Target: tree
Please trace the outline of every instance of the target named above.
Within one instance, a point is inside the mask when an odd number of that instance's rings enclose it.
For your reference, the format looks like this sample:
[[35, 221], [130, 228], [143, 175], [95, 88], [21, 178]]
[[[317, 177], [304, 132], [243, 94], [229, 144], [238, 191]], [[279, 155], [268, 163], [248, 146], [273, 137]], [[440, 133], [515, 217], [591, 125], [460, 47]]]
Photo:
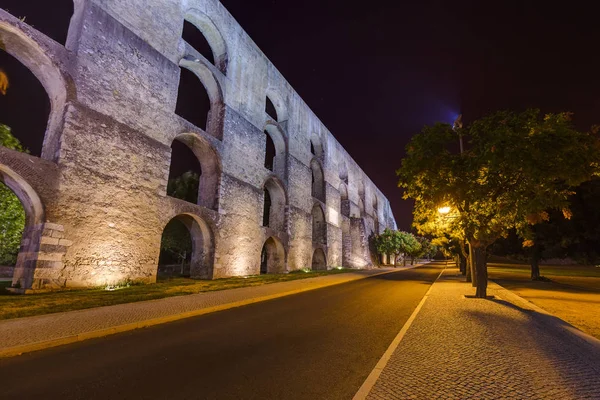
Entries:
[[[25, 224], [25, 213], [22, 204], [18, 198], [4, 183], [0, 182], [0, 265], [13, 265], [16, 263]], [[11, 130], [7, 125], [0, 124], [0, 145], [10, 149], [24, 152], [25, 150], [17, 139], [12, 135]]]
[[406, 256], [410, 256], [412, 260], [411, 265], [414, 261], [414, 257], [421, 251], [421, 246], [419, 242], [413, 234], [408, 232], [402, 231], [398, 231], [397, 234], [400, 242], [399, 247], [399, 253], [404, 253], [403, 261], [403, 265], [406, 266]]
[[167, 185], [167, 195], [193, 203], [197, 203], [199, 186], [199, 180], [200, 176], [196, 173], [192, 171], [188, 171], [176, 178], [170, 179]]
[[434, 256], [437, 252], [438, 251], [437, 246], [432, 243], [428, 238], [420, 236], [418, 236], [417, 239], [419, 242], [421, 246], [421, 251], [419, 255], [420, 256], [428, 258], [428, 259]]
[[398, 266], [397, 265], [397, 256], [401, 253], [400, 244], [400, 236], [398, 235], [398, 231], [396, 231], [386, 228], [383, 233], [374, 236], [374, 241], [375, 247], [377, 251], [380, 255], [386, 254], [387, 255], [394, 255], [394, 267]]
[[426, 235], [433, 237], [435, 242], [444, 249], [444, 255], [457, 259], [457, 264], [461, 271], [467, 278], [467, 282], [471, 282], [470, 268], [467, 268], [468, 260], [468, 253], [466, 248], [465, 233], [458, 221], [456, 210], [448, 209], [446, 213], [441, 213], [437, 207], [431, 208], [426, 202], [417, 202], [413, 209], [413, 225], [419, 234]]
[[[569, 215], [569, 197], [573, 192], [573, 188], [599, 173], [600, 147], [596, 134], [579, 132], [572, 127], [570, 113], [548, 114], [543, 117], [537, 109], [519, 113], [505, 111], [491, 114], [455, 132], [448, 123], [425, 127], [420, 134], [413, 137], [407, 147], [407, 154], [397, 172], [405, 198], [412, 198], [419, 207], [434, 210], [445, 204], [457, 213], [456, 222], [464, 234], [469, 247], [476, 297], [486, 298], [487, 280], [487, 247], [512, 228], [525, 235], [535, 223], [540, 222], [547, 209], [558, 209]], [[455, 152], [457, 133], [468, 140], [464, 153]]]

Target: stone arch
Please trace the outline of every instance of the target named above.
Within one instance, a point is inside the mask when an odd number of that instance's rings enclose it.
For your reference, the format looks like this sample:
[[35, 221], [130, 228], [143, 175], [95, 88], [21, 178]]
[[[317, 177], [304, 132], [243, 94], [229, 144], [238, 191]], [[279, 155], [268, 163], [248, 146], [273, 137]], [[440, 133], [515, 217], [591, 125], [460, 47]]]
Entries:
[[[205, 110], [207, 114], [206, 118], [205, 126], [197, 126], [221, 141], [222, 139], [224, 104], [223, 92], [220, 83], [211, 70], [201, 61], [185, 57], [181, 59], [179, 64], [181, 68], [192, 72], [200, 81], [208, 98], [209, 106], [205, 106], [198, 112], [203, 113]], [[179, 95], [182, 91], [182, 82], [180, 77], [179, 89], [176, 109], [176, 113], [184, 118], [182, 114], [186, 107], [189, 107], [187, 99]]]
[[199, 180], [198, 200], [197, 204], [210, 209], [218, 209], [218, 204], [219, 190], [222, 172], [221, 160], [216, 150], [203, 138], [197, 134], [193, 133], [182, 133], [173, 139], [179, 141], [186, 145], [196, 156], [200, 164], [202, 173]]
[[313, 156], [321, 160], [324, 158], [324, 148], [319, 137], [315, 134], [313, 134], [310, 139], [310, 151]]
[[319, 248], [318, 248], [314, 250], [312, 258], [312, 270], [327, 270], [327, 260], [326, 255], [323, 249]]
[[283, 122], [288, 120], [288, 113], [287, 108], [283, 99], [278, 92], [272, 89], [268, 89], [266, 93], [265, 100], [265, 111], [269, 117], [273, 118], [277, 122]]
[[365, 213], [365, 190], [364, 185], [361, 178], [358, 183], [358, 202], [360, 217], [363, 217]]
[[285, 249], [282, 243], [278, 238], [272, 236], [267, 239], [263, 245], [261, 253], [261, 257], [260, 274], [275, 273], [280, 273], [285, 272]]
[[343, 182], [341, 182], [339, 187], [340, 199], [340, 212], [342, 216], [350, 217], [350, 203], [348, 195], [348, 190], [347, 185]]
[[349, 181], [348, 176], [348, 168], [346, 162], [342, 159], [338, 164], [339, 175], [339, 179], [344, 183], [347, 185]]
[[14, 57], [33, 73], [45, 89], [50, 101], [50, 111], [41, 154], [42, 158], [54, 161], [58, 155], [60, 136], [64, 119], [64, 112], [67, 96], [67, 85], [62, 73], [59, 69], [46, 54], [44, 50], [34, 41], [17, 28], [5, 22], [0, 21], [0, 41], [3, 50]]
[[195, 26], [202, 34], [208, 43], [212, 52], [214, 65], [225, 75], [227, 71], [228, 61], [228, 46], [221, 33], [212, 20], [204, 13], [196, 9], [189, 9], [184, 16], [184, 20]]
[[313, 245], [323, 246], [327, 245], [327, 227], [326, 223], [325, 214], [321, 205], [319, 204], [314, 204], [311, 214], [312, 214], [312, 239]]
[[350, 211], [351, 207], [349, 198], [347, 185], [342, 181], [339, 186], [340, 200], [340, 212], [342, 216], [340, 219], [340, 225], [342, 232], [342, 264], [345, 268], [350, 265], [350, 256], [352, 252], [352, 245], [350, 231]]
[[379, 234], [379, 218], [378, 199], [376, 193], [374, 193], [372, 199], [372, 211], [374, 222], [374, 230], [376, 234]]
[[[287, 204], [287, 196], [283, 185], [280, 180], [274, 177], [270, 177], [264, 184], [263, 188], [265, 195], [263, 210], [263, 226], [267, 227], [280, 232], [285, 231], [285, 208]], [[267, 197], [269, 199], [269, 203], [267, 207]]]
[[214, 238], [212, 229], [206, 221], [200, 217], [196, 215], [188, 213], [182, 213], [171, 218], [165, 226], [165, 229], [170, 222], [175, 219], [179, 220], [188, 230], [191, 238], [192, 246], [192, 253], [190, 261], [189, 273], [191, 278], [208, 279], [212, 279], [213, 275], [214, 261]]
[[310, 165], [312, 174], [311, 191], [312, 197], [324, 203], [325, 203], [326, 199], [325, 192], [325, 179], [322, 165], [316, 158], [312, 158]]
[[22, 288], [31, 288], [34, 282], [37, 263], [37, 256], [41, 243], [41, 239], [45, 217], [44, 208], [40, 198], [32, 187], [19, 175], [7, 166], [0, 164], [0, 182], [4, 183], [17, 197], [20, 201], [25, 212], [25, 225], [22, 237], [21, 244], [14, 271], [12, 285]]
[[[272, 171], [281, 179], [285, 178], [287, 151], [287, 139], [279, 124], [267, 123], [264, 130], [265, 134], [270, 138], [273, 144], [275, 152], [272, 161]], [[265, 158], [265, 167], [267, 164], [269, 155], [266, 151]]]

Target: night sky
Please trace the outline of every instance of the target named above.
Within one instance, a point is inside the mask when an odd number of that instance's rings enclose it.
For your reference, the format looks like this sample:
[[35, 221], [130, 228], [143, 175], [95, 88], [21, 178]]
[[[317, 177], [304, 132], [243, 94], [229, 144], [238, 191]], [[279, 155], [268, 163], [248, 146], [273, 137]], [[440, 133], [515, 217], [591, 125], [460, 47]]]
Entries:
[[[600, 122], [600, 26], [595, 10], [590, 6], [577, 6], [578, 2], [563, 3], [510, 1], [506, 2], [411, 2], [352, 2], [337, 0], [276, 1], [272, 0], [222, 0], [222, 2], [328, 128], [390, 200], [400, 229], [409, 229], [411, 221], [411, 203], [402, 200], [402, 193], [396, 186], [395, 170], [399, 167], [406, 143], [423, 125], [441, 121], [451, 123], [461, 111], [466, 122], [498, 109], [522, 109], [535, 106], [549, 112], [574, 111], [576, 125], [582, 130]], [[2, 6], [27, 19], [41, 30], [63, 42], [72, 4], [70, 0], [53, 1], [51, 9], [45, 10], [42, 1], [2, 0]], [[26, 140], [22, 132], [31, 130], [29, 117], [17, 122], [15, 115], [22, 115], [24, 104], [0, 96], [0, 122], [10, 123], [16, 135]], [[0, 56], [0, 68], [6, 68], [6, 57]], [[33, 105], [28, 105], [27, 113], [33, 112]]]

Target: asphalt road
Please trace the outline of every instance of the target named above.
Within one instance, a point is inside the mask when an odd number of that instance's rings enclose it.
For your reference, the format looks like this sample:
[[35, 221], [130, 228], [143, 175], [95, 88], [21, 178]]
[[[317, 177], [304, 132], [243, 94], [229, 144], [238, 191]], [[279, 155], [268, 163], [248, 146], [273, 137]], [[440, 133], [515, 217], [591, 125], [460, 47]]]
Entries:
[[443, 267], [438, 263], [370, 278], [148, 328], [0, 360], [0, 399], [12, 399], [196, 399], [351, 399], [411, 314]]

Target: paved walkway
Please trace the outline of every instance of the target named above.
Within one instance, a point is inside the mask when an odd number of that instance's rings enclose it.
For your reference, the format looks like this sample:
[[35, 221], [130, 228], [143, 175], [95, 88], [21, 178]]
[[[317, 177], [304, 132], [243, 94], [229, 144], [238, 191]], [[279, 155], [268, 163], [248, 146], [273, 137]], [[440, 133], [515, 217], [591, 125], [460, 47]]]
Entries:
[[487, 294], [495, 296], [494, 300], [464, 298], [463, 294], [474, 294], [474, 290], [458, 273], [457, 269], [448, 269], [432, 287], [424, 304], [369, 393], [366, 399], [562, 399], [600, 399], [600, 342], [586, 337], [562, 321], [546, 313], [496, 284], [491, 284]]
[[106, 335], [167, 322], [249, 304], [365, 278], [379, 274], [411, 268], [410, 266], [403, 268], [384, 268], [353, 272], [243, 288], [203, 293], [192, 295], [166, 298], [162, 299], [82, 310], [0, 321], [0, 356], [12, 356], [25, 352], [32, 351]]

